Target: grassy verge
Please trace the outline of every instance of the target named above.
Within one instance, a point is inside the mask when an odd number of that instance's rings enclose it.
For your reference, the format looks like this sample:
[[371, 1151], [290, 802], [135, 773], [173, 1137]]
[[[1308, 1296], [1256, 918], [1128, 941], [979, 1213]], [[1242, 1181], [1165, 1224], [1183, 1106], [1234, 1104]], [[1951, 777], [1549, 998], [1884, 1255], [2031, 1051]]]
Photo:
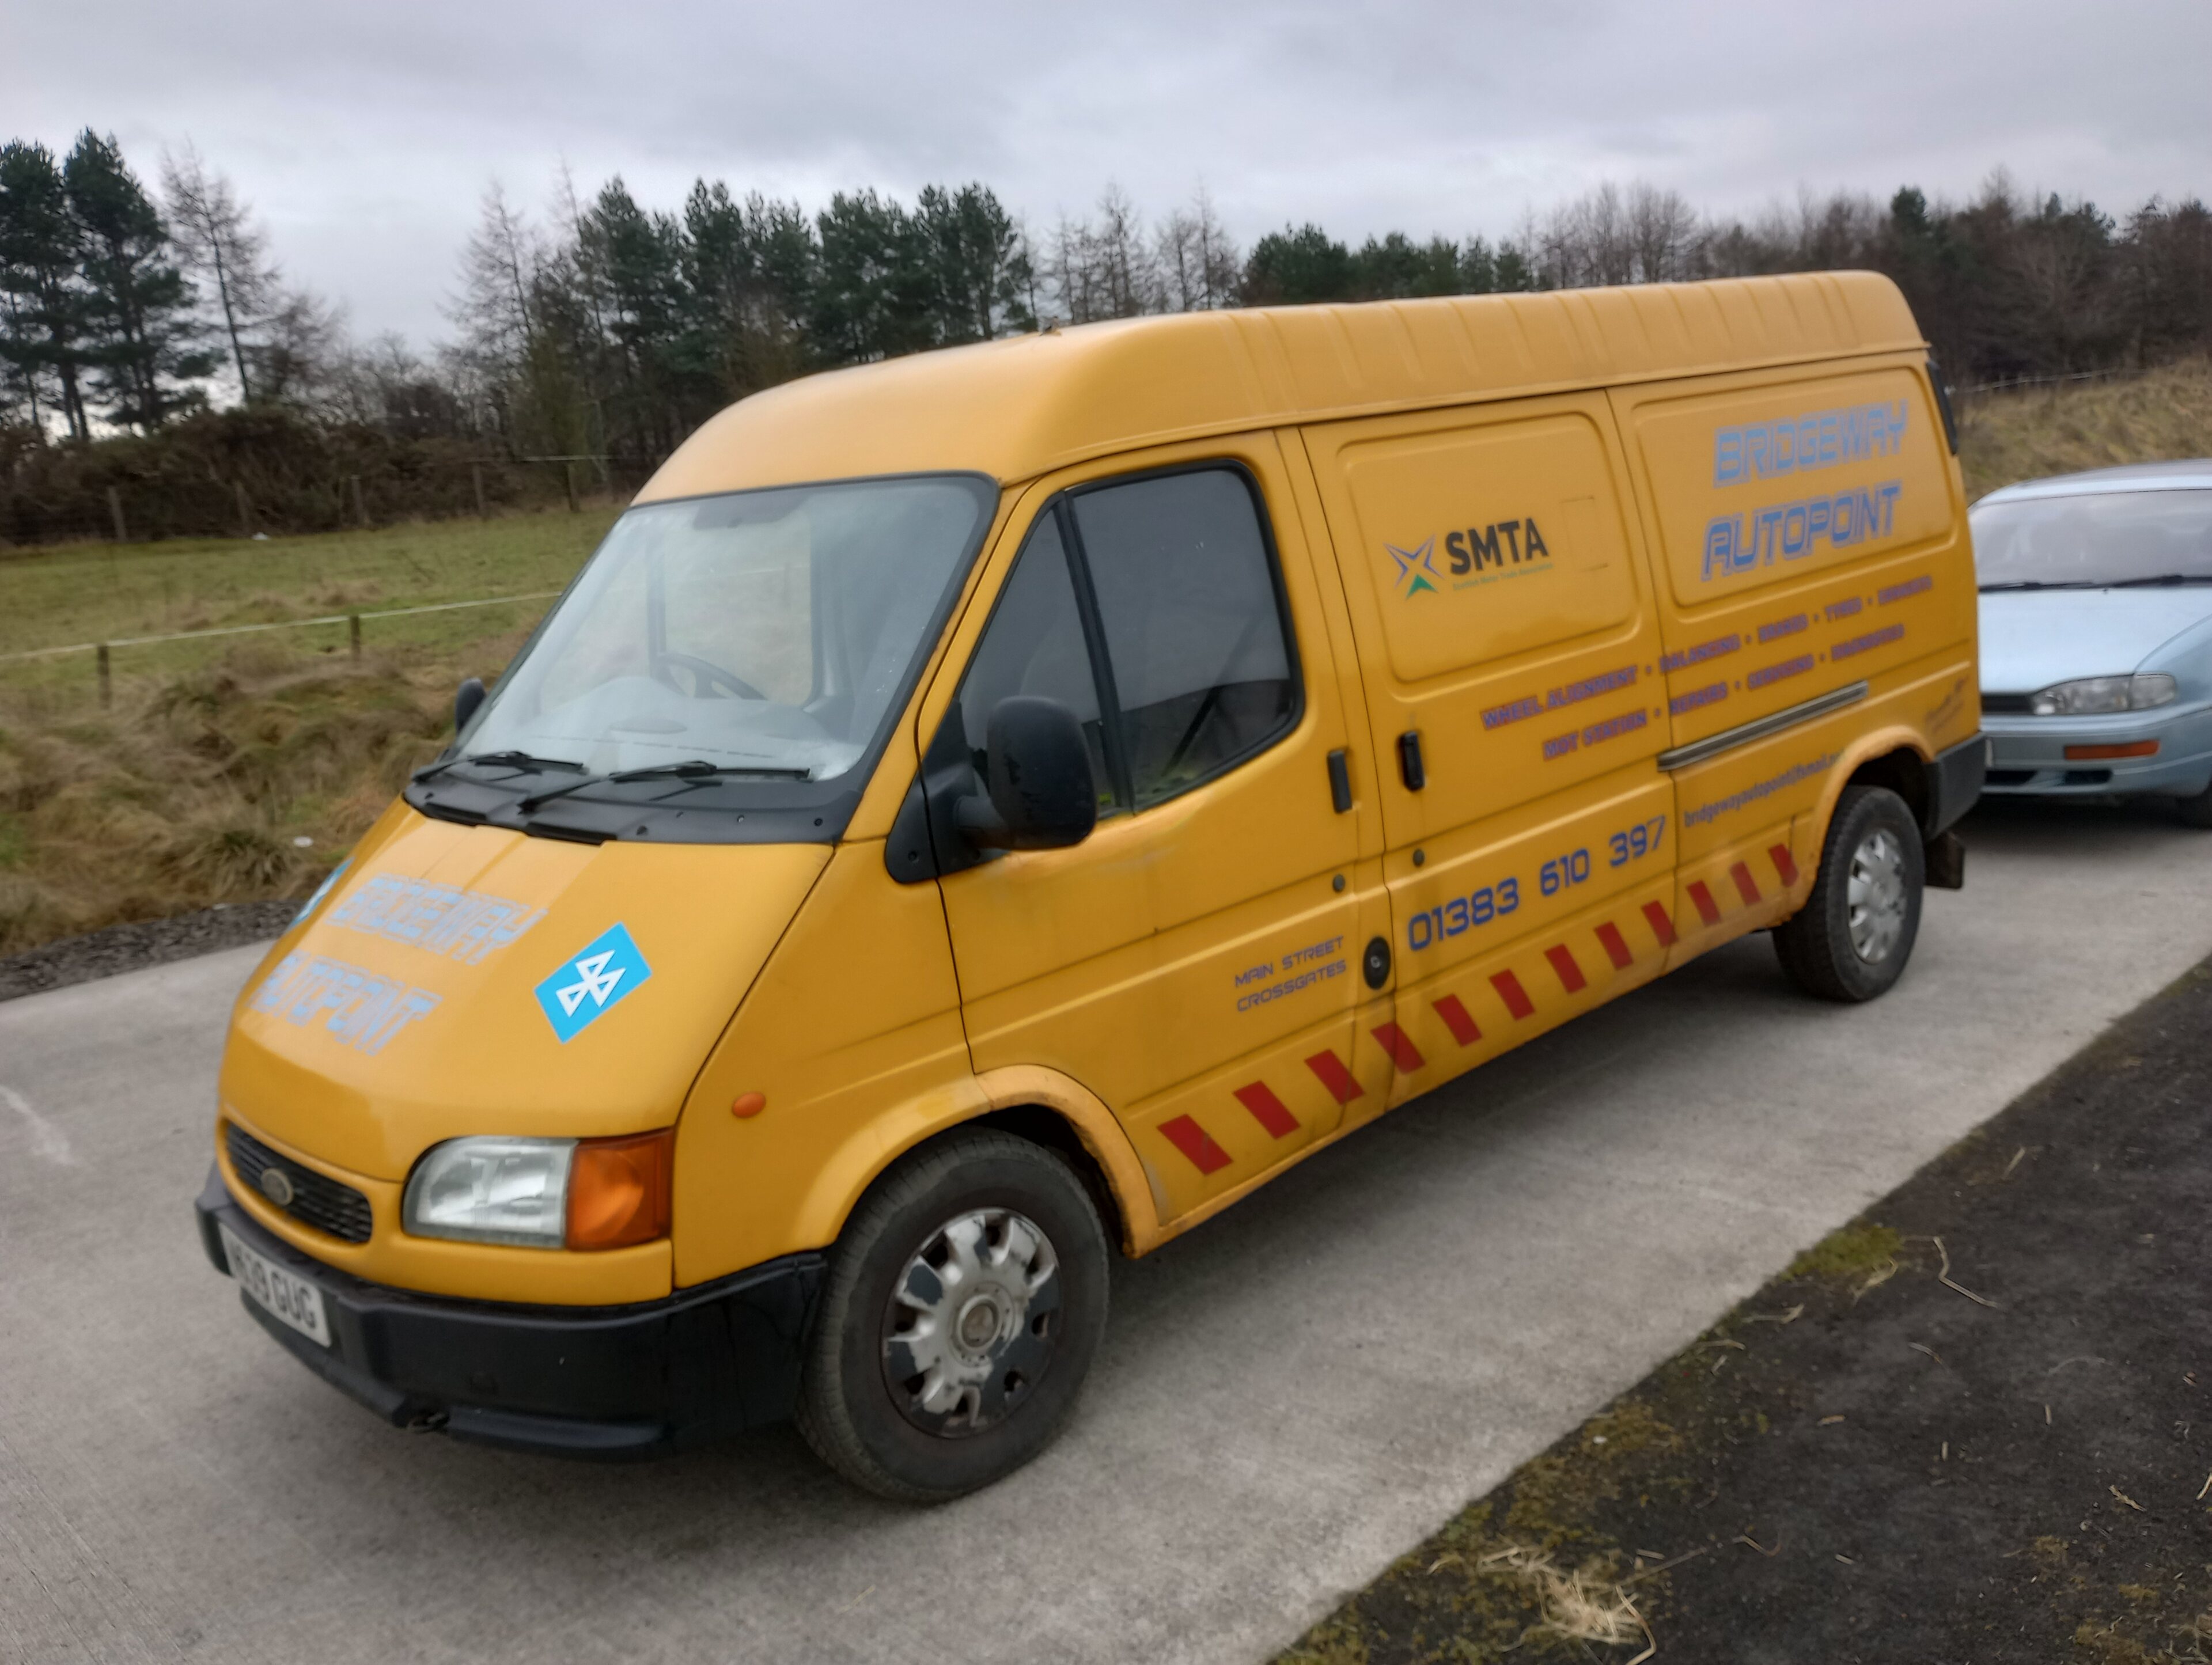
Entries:
[[2200, 1224], [2212, 1166], [2203, 1106], [2212, 1080], [2200, 1039], [2212, 1022], [2212, 963], [2156, 997], [1856, 1222], [1818, 1245], [1677, 1355], [1397, 1562], [1282, 1656], [1285, 1665], [1412, 1665], [1415, 1662], [1665, 1660], [2080, 1662], [2106, 1665], [2212, 1660], [2212, 1336], [2191, 1294], [2212, 1271], [2212, 1243]]
[[[497, 675], [548, 604], [542, 600], [368, 622], [362, 657], [350, 656], [343, 627], [304, 629], [114, 650], [112, 704], [100, 705], [90, 654], [0, 663], [0, 954], [118, 922], [157, 918], [210, 905], [301, 894], [336, 862], [406, 778], [443, 744], [453, 690], [464, 675]], [[567, 581], [612, 518], [605, 512], [526, 515], [260, 542], [182, 542], [118, 550], [85, 544], [0, 559], [0, 651], [556, 589]]]
[[2212, 457], [2212, 362], [2199, 360], [2166, 367], [2136, 377], [1972, 396], [1961, 401], [1960, 458], [1970, 499], [2014, 482], [2055, 474], [2142, 461]]

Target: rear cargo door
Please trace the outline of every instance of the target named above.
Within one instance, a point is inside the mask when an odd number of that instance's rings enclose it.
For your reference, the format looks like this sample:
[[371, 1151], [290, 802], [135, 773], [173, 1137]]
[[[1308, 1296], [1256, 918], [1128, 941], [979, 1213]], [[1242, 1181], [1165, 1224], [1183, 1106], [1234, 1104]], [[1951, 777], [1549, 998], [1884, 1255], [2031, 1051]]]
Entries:
[[1655, 760], [1671, 739], [1657, 677], [1660, 647], [1648, 568], [1626, 507], [1626, 469], [1604, 395], [1589, 394], [1320, 426], [1304, 432], [1346, 587], [1380, 772], [1396, 963], [1395, 1098], [1407, 1097], [1658, 971], [1672, 937], [1673, 795]]

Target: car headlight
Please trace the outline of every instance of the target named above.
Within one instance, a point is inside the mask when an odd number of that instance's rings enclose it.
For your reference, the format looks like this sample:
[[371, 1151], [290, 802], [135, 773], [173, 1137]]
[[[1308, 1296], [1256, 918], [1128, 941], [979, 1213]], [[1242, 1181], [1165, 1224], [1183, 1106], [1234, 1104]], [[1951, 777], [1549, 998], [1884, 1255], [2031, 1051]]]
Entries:
[[564, 1244], [568, 1185], [576, 1141], [572, 1139], [504, 1137], [471, 1137], [450, 1140], [433, 1147], [418, 1164], [404, 1190], [402, 1227], [410, 1233], [435, 1237], [556, 1249]]
[[538, 1248], [598, 1250], [630, 1246], [665, 1236], [670, 1230], [674, 1137], [672, 1127], [646, 1133], [583, 1139], [486, 1136], [459, 1138], [434, 1145], [420, 1159], [403, 1193], [402, 1229], [417, 1236]]
[[2031, 696], [2030, 710], [2038, 716], [2100, 714], [2150, 708], [2172, 702], [2179, 693], [2175, 678], [2162, 672], [2087, 678], [2055, 684]]

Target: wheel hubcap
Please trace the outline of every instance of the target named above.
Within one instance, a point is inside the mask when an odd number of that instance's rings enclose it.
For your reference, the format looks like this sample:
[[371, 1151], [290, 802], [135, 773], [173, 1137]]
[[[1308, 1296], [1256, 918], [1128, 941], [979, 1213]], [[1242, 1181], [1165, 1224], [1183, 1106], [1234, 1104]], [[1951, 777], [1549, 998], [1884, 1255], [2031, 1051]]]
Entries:
[[1035, 1389], [1056, 1343], [1060, 1299], [1056, 1255], [1040, 1227], [1011, 1210], [986, 1209], [963, 1213], [938, 1227], [910, 1261], [894, 1289], [884, 1319], [881, 1354], [887, 1388], [904, 1417], [919, 1429], [946, 1438], [973, 1435], [1003, 1421]]
[[1907, 902], [1903, 848], [1894, 834], [1885, 828], [1871, 832], [1852, 853], [1847, 889], [1848, 929], [1854, 951], [1863, 963], [1879, 965], [1889, 957], [1903, 934]]

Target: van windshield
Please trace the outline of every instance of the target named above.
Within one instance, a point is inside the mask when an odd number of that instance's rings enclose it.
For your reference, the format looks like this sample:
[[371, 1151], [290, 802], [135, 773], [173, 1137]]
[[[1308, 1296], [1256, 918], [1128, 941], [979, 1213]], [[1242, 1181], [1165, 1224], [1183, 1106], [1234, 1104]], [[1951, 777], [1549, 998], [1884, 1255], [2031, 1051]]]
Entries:
[[2049, 496], [1980, 506], [1970, 514], [1978, 584], [1983, 590], [2212, 583], [2212, 489], [2160, 489]]
[[844, 775], [869, 753], [891, 714], [994, 498], [988, 482], [958, 475], [783, 488], [640, 506], [626, 513], [489, 700], [459, 759], [526, 757], [602, 777], [667, 768], [821, 782]]

